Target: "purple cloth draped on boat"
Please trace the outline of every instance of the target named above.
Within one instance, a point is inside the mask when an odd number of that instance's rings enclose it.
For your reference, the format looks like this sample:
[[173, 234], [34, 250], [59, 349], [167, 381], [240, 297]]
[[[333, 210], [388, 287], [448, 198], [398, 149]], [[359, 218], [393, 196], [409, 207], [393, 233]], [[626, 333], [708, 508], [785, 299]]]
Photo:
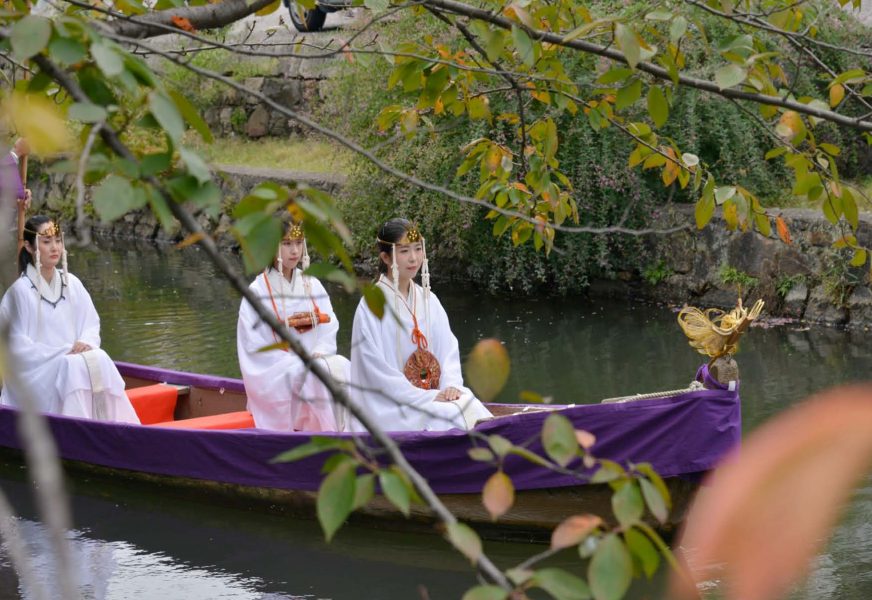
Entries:
[[[288, 464], [270, 464], [270, 458], [310, 440], [310, 434], [243, 430], [188, 430], [110, 423], [51, 416], [49, 421], [62, 457], [109, 467], [252, 486], [300, 490], [317, 490], [323, 476], [320, 472], [326, 453]], [[740, 441], [741, 421], [738, 391], [727, 389], [707, 389], [682, 393], [668, 398], [579, 406], [560, 410], [576, 427], [593, 433], [597, 439], [593, 455], [624, 463], [650, 462], [662, 477], [690, 475], [713, 468]], [[393, 434], [409, 461], [421, 472], [437, 493], [479, 493], [495, 467], [469, 459], [468, 450], [474, 443], [467, 433], [458, 430], [446, 432], [407, 432]], [[533, 440], [528, 449], [541, 454], [540, 432], [548, 411], [493, 419], [476, 428], [483, 435], [499, 434], [518, 444]], [[548, 471], [517, 456], [507, 457], [504, 467], [518, 490], [578, 485], [577, 478]], [[241, 389], [241, 380], [188, 374], [119, 363], [120, 372], [178, 384]], [[0, 445], [18, 447], [15, 411], [0, 409]], [[704, 379], [709, 375], [704, 368], [699, 375]], [[352, 434], [333, 434], [348, 438]]]

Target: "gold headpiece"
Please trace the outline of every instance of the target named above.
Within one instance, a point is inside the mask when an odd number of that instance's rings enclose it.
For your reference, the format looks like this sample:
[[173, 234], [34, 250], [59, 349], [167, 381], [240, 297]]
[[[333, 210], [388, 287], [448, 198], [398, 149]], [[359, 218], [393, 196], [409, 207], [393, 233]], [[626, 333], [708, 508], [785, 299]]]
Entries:
[[304, 231], [301, 223], [291, 223], [287, 233], [283, 239], [286, 240], [298, 240], [304, 238]]
[[41, 236], [51, 237], [60, 236], [62, 232], [58, 224], [53, 221], [49, 221], [48, 226], [43, 232], [35, 231], [36, 230], [24, 229], [29, 233], [33, 233], [34, 235]]
[[416, 225], [411, 224], [406, 232], [405, 236], [409, 243], [414, 243], [420, 241], [422, 237]]

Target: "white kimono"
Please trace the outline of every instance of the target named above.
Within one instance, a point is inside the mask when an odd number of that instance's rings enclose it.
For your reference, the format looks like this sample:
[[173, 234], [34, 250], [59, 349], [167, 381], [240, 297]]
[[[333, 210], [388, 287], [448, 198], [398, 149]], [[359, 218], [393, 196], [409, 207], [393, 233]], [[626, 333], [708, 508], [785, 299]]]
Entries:
[[[330, 393], [319, 379], [307, 369], [299, 357], [292, 353], [278, 348], [261, 353], [260, 349], [277, 343], [279, 339], [268, 325], [262, 321], [248, 301], [243, 300], [240, 307], [237, 330], [238, 357], [248, 399], [248, 407], [258, 428], [289, 431], [342, 431], [344, 424], [344, 411], [334, 407]], [[268, 269], [270, 288], [266, 285], [265, 274], [260, 274], [249, 287], [269, 311], [276, 313], [279, 320], [286, 322], [287, 317], [298, 312], [313, 312], [313, 299], [321, 312], [329, 315], [330, 321], [301, 334], [291, 327], [291, 335], [297, 337], [308, 352], [322, 360], [334, 378], [341, 383], [347, 381], [348, 360], [336, 354], [336, 340], [339, 324], [328, 295], [322, 284], [315, 278], [303, 275], [299, 269], [295, 269], [290, 283], [276, 269]]]
[[[51, 282], [46, 282], [30, 264], [25, 273], [6, 291], [0, 304], [0, 320], [10, 323], [10, 354], [16, 365], [19, 383], [25, 384], [42, 412], [85, 418], [132, 423], [141, 422], [124, 392], [125, 384], [111, 358], [100, 347], [100, 321], [90, 296], [78, 278], [72, 274], [67, 275], [69, 285], [62, 285], [61, 270], [56, 268]], [[18, 398], [23, 392], [8, 380], [3, 387], [0, 404], [18, 407]], [[68, 353], [77, 340], [92, 346], [91, 351], [75, 354]]]
[[[393, 286], [383, 277], [378, 282], [386, 297], [385, 315], [381, 320], [371, 312], [362, 298], [354, 316], [351, 352], [350, 393], [352, 400], [369, 413], [387, 431], [445, 430], [455, 428], [470, 430], [477, 420], [493, 416], [463, 383], [457, 340], [451, 331], [447, 316], [437, 297], [431, 293], [429, 299], [429, 310], [425, 309], [423, 288], [413, 282], [406, 302], [396, 298]], [[415, 310], [419, 328], [428, 340], [428, 350], [438, 359], [441, 370], [439, 388], [455, 387], [462, 392], [459, 400], [447, 402], [435, 400], [439, 390], [425, 390], [412, 385], [403, 374], [405, 363], [418, 346], [412, 341], [413, 321], [411, 311], [413, 306]], [[363, 431], [362, 425], [355, 418], [349, 425], [350, 430]]]

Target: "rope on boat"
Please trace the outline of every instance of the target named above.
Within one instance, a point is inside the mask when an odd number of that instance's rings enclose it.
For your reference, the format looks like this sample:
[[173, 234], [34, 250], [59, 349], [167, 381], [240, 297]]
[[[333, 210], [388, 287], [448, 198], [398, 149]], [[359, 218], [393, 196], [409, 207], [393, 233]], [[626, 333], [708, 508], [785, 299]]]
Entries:
[[705, 389], [702, 383], [694, 380], [687, 388], [643, 394], [638, 394], [627, 396], [608, 398], [601, 401], [601, 403], [620, 403], [639, 400], [659, 398], [673, 396], [688, 392], [697, 391]]

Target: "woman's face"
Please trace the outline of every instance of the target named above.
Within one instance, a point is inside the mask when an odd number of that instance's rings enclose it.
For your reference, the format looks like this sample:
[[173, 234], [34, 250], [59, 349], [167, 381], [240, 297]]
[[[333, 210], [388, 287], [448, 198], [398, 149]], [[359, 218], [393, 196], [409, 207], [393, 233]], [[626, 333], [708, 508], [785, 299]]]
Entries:
[[[53, 222], [46, 222], [37, 229], [38, 234], [35, 241], [39, 249], [41, 267], [49, 269], [56, 267], [61, 258], [63, 250], [63, 243], [59, 232], [55, 235], [43, 235], [56, 228]], [[28, 243], [28, 250], [33, 254], [35, 249]]]
[[291, 240], [283, 239], [280, 246], [280, 254], [282, 261], [283, 269], [289, 271], [295, 269], [302, 256], [303, 246], [303, 239], [293, 239]]
[[[423, 243], [419, 241], [412, 243], [399, 243], [395, 245], [394, 251], [396, 255], [396, 260], [399, 271], [400, 280], [402, 281], [414, 279], [422, 265], [423, 257]], [[382, 258], [390, 269], [391, 263], [391, 258], [389, 254], [382, 252]]]

